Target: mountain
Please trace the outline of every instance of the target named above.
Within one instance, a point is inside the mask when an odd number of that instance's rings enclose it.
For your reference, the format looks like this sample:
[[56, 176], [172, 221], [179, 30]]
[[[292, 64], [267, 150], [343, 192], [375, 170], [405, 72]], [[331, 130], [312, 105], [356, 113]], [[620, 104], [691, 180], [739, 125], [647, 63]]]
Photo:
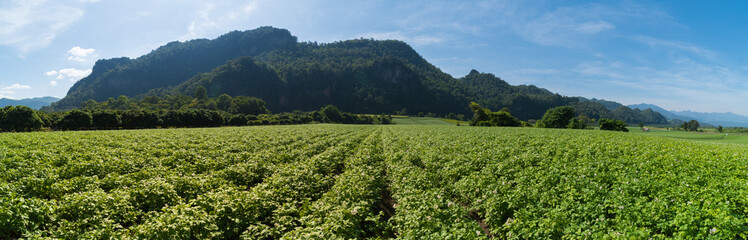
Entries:
[[[613, 101], [608, 101], [608, 100], [592, 98], [593, 99], [588, 99], [581, 97], [579, 97], [581, 101], [590, 101], [599, 103], [607, 108], [612, 111], [620, 107], [624, 106], [623, 104]], [[645, 108], [639, 108], [642, 109], [647, 109]]]
[[688, 111], [669, 111], [655, 105], [641, 103], [643, 104], [628, 105], [632, 108], [650, 108], [659, 112], [670, 120], [675, 119], [686, 121], [694, 119], [700, 122], [716, 126], [721, 125], [725, 127], [748, 127], [748, 116], [740, 115], [728, 112], [726, 113], [708, 113]]
[[662, 124], [668, 124], [668, 119], [657, 111], [649, 108], [631, 108], [623, 105], [617, 102], [593, 98], [587, 99], [579, 96], [580, 102], [572, 105], [578, 113], [584, 113], [587, 117], [595, 119], [605, 118], [622, 120], [628, 123]]
[[50, 105], [50, 104], [59, 100], [59, 98], [51, 97], [40, 97], [36, 98], [30, 98], [17, 100], [5, 98], [0, 99], [0, 107], [19, 105], [23, 105], [35, 109], [39, 109], [44, 106]]
[[262, 27], [257, 29], [243, 32], [236, 31], [225, 34], [213, 40], [201, 39], [184, 42], [171, 42], [137, 59], [119, 58], [97, 61], [90, 75], [82, 79], [74, 84], [63, 99], [53, 104], [48, 110], [59, 110], [79, 107], [80, 103], [89, 99], [100, 101], [121, 95], [130, 96], [135, 96], [154, 89], [178, 84], [202, 72], [206, 72], [225, 63], [229, 60], [243, 56], [254, 56], [270, 50], [295, 48], [298, 40], [286, 30], [269, 27]]
[[686, 115], [677, 114], [674, 112], [669, 111], [658, 106], [653, 104], [648, 104], [642, 103], [640, 104], [628, 105], [628, 107], [636, 109], [636, 108], [641, 109], [645, 109], [649, 108], [654, 110], [660, 113], [664, 116], [669, 120], [677, 119], [680, 120], [687, 121], [693, 119], [692, 117], [684, 116]]
[[[43, 109], [50, 112], [78, 108], [82, 102], [91, 99], [101, 102], [122, 95], [133, 98], [182, 94], [191, 95], [200, 87], [205, 87], [208, 97], [216, 97], [222, 94], [257, 97], [263, 99], [271, 111], [315, 110], [330, 103], [343, 111], [357, 113], [454, 113], [471, 114], [468, 105], [472, 100], [489, 109], [509, 108], [513, 115], [523, 120], [540, 119], [547, 109], [565, 105], [579, 105], [578, 112], [589, 116], [605, 114], [615, 117], [621, 114], [633, 114], [637, 116], [620, 116], [638, 121], [654, 118], [643, 115], [641, 111], [622, 111], [616, 115], [599, 102], [581, 103], [580, 98], [563, 96], [532, 85], [513, 86], [492, 74], [473, 70], [464, 77], [455, 78], [429, 63], [408, 44], [395, 40], [356, 39], [329, 43], [300, 42], [285, 29], [264, 27], [247, 31], [235, 31], [211, 40], [201, 39], [184, 42], [172, 42], [136, 59], [122, 58], [99, 60], [90, 75], [77, 82], [63, 99]], [[587, 113], [588, 108], [596, 111], [605, 108], [606, 113]]]
[[739, 115], [730, 112], [724, 113], [709, 113], [686, 111], [679, 111], [677, 112], [673, 112], [679, 115], [685, 116], [684, 120], [689, 119], [695, 119], [701, 122], [708, 123], [715, 126], [720, 125], [724, 127], [748, 127], [748, 116]]

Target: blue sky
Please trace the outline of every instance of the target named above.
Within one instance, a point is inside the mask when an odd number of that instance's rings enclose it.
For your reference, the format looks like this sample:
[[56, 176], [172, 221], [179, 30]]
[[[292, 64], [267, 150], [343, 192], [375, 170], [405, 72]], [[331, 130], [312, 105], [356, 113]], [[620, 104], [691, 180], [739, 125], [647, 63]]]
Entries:
[[10, 0], [0, 2], [0, 97], [21, 98], [44, 96], [63, 97], [74, 82], [87, 75], [97, 59], [125, 56], [135, 58], [171, 41], [215, 37], [232, 30], [249, 30], [263, 25], [287, 29], [301, 41], [329, 42], [354, 38], [397, 39], [407, 42], [431, 63], [455, 77], [462, 77], [472, 69], [495, 74], [511, 84], [533, 84], [564, 95], [613, 100], [626, 104], [652, 103], [670, 110], [690, 110], [706, 112], [731, 112], [748, 115], [748, 16], [743, 11], [748, 8], [748, 1], [412, 1], [216, 0], [212, 1], [192, 0]]

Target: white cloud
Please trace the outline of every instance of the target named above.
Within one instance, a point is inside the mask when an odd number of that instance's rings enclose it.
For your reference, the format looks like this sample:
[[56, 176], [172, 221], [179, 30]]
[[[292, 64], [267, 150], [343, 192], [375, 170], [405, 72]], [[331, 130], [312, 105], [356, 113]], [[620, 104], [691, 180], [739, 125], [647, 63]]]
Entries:
[[[67, 69], [62, 69], [57, 71], [53, 70], [45, 73], [46, 76], [56, 76], [55, 79], [58, 80], [62, 80], [67, 79], [71, 81], [76, 81], [87, 76], [91, 74], [92, 70], [91, 69], [85, 70], [81, 70], [73, 68], [65, 68]], [[55, 83], [50, 82], [51, 85], [56, 85], [57, 83], [56, 81], [52, 81]]]
[[85, 49], [78, 46], [74, 47], [69, 50], [68, 49], [68, 53], [74, 56], [83, 57], [85, 57], [95, 51], [95, 49]]
[[58, 82], [53, 80], [49, 82], [51, 86], [57, 86], [58, 84]]
[[258, 10], [261, 0], [240, 1], [224, 0], [214, 0], [199, 6], [192, 17], [192, 19], [187, 26], [187, 33], [177, 38], [180, 40], [189, 40], [201, 37], [208, 33], [221, 33], [232, 30], [237, 30], [237, 28], [232, 28], [229, 26], [237, 26], [236, 23], [247, 22], [252, 16], [252, 14]]
[[64, 31], [73, 23], [83, 16], [83, 10], [77, 8], [64, 5], [56, 1], [48, 1], [44, 0], [28, 1], [14, 0], [9, 4], [5, 4], [3, 8], [0, 8], [0, 37], [0, 45], [12, 46], [17, 48], [23, 52], [25, 52], [46, 47], [58, 34]]
[[95, 50], [96, 49], [85, 49], [78, 46], [76, 46], [67, 51], [68, 55], [68, 60], [82, 62], [86, 61], [88, 59], [97, 56], [92, 54]]
[[9, 86], [8, 86], [1, 88], [4, 90], [10, 90], [25, 89], [29, 89], [32, 87], [28, 85], [22, 85], [18, 83], [16, 83]]

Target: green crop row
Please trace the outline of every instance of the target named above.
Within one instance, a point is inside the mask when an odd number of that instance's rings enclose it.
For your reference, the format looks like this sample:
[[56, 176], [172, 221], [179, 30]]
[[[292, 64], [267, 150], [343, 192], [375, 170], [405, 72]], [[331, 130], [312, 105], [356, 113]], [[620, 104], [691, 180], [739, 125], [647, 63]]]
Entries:
[[536, 239], [681, 238], [746, 239], [748, 231], [748, 149], [740, 146], [700, 143], [615, 132], [514, 128], [474, 128], [450, 126], [378, 126], [306, 125], [291, 126], [27, 133], [0, 133], [0, 239], [31, 238], [89, 239], [362, 239], [366, 238], [443, 239]]

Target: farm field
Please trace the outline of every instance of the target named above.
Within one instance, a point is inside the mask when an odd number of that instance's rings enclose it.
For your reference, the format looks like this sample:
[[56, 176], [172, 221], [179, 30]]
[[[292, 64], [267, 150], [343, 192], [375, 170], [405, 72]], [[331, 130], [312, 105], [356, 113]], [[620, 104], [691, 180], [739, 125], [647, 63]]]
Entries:
[[706, 142], [721, 143], [737, 144], [744, 145], [748, 145], [748, 134], [723, 133], [703, 132], [696, 132], [674, 131], [653, 131], [647, 132], [633, 131], [632, 129], [632, 133], [637, 133], [647, 135], [657, 136], [670, 138], [690, 140]]
[[389, 126], [320, 124], [314, 125], [100, 131], [13, 133], [0, 134], [0, 238], [44, 238], [79, 239], [83, 238], [186, 239], [344, 239], [355, 238], [454, 239], [509, 239], [564, 238], [569, 239], [646, 238], [748, 239], [748, 149], [741, 145], [713, 144], [618, 132], [521, 128], [394, 125]]
[[[394, 116], [392, 120], [394, 124], [399, 125], [456, 125], [457, 120], [437, 118], [424, 117]], [[462, 123], [467, 123], [463, 121], [459, 121]], [[465, 125], [467, 124], [462, 124]]]

